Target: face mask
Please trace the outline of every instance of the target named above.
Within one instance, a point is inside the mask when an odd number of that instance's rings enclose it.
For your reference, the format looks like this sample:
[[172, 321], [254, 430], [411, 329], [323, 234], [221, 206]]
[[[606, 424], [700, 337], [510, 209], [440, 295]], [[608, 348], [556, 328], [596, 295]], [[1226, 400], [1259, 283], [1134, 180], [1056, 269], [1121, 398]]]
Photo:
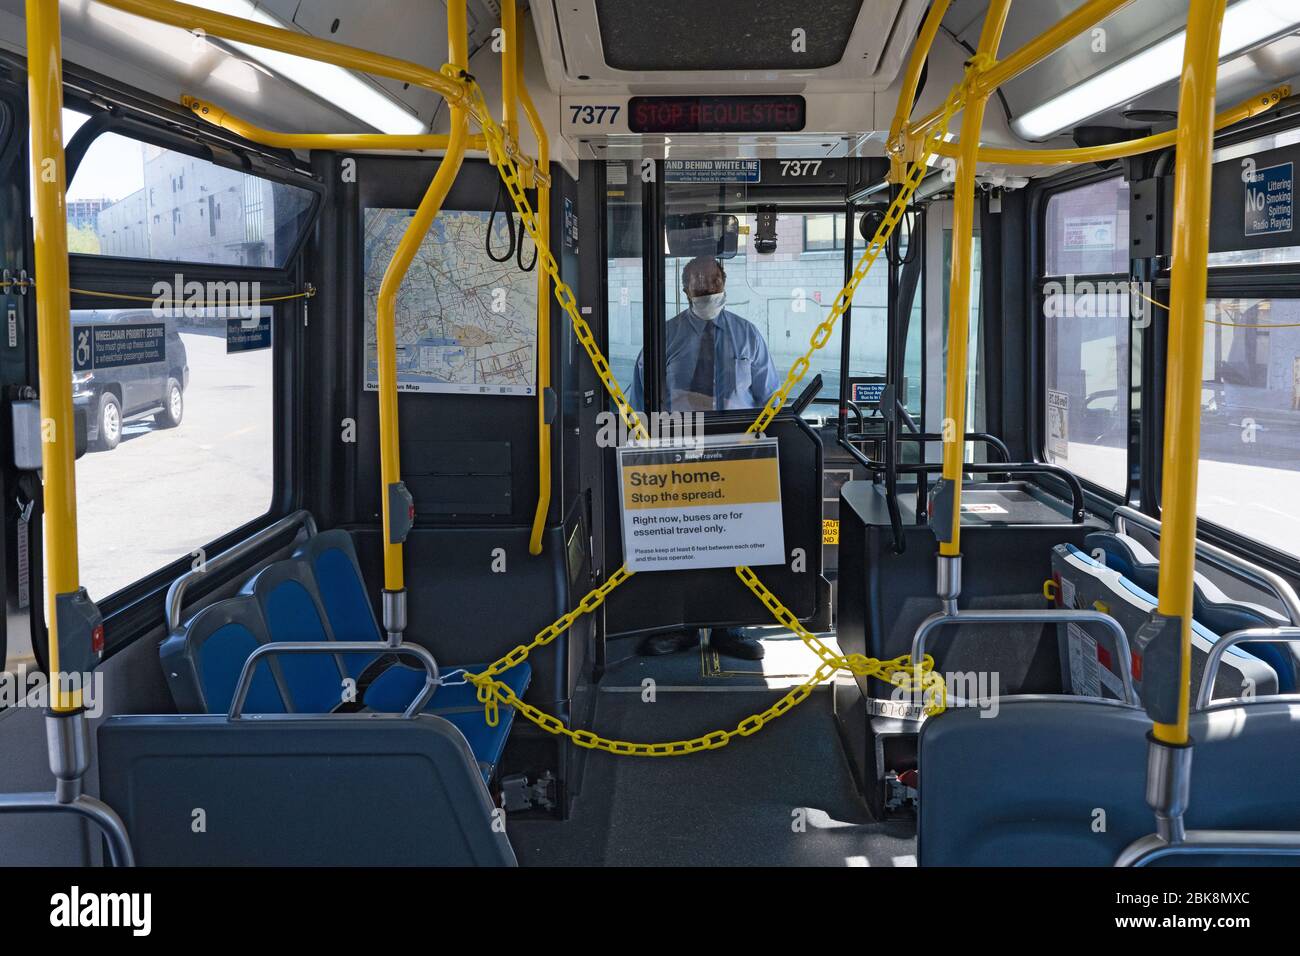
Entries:
[[691, 311], [699, 318], [706, 321], [712, 321], [722, 311], [725, 301], [725, 292], [715, 294], [691, 297], [690, 302]]

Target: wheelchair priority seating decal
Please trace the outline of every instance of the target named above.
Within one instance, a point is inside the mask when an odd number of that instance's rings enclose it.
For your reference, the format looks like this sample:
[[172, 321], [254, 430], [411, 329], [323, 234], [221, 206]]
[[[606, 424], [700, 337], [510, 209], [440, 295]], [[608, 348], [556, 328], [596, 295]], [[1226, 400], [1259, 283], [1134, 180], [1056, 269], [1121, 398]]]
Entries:
[[766, 565], [783, 563], [784, 547], [778, 450], [776, 438], [741, 439], [720, 436], [689, 444], [631, 444], [619, 449], [619, 461], [625, 565], [632, 571], [731, 568], [739, 564]]

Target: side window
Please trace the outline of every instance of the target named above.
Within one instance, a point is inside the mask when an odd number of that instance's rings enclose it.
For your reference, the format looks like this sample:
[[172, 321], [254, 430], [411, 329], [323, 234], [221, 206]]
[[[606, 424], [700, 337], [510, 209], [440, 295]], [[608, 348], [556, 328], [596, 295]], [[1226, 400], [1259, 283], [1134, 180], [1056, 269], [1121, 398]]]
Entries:
[[1300, 521], [1295, 510], [1295, 491], [1300, 485], [1300, 299], [1211, 298], [1205, 327], [1201, 411], [1201, 438], [1197, 504], [1199, 516], [1294, 556], [1300, 556]]
[[68, 189], [69, 250], [83, 254], [177, 262], [213, 263], [234, 266], [283, 268], [305, 228], [313, 204], [310, 190], [272, 181], [110, 132], [98, 136], [89, 147]]
[[641, 197], [641, 183], [631, 164], [619, 161], [606, 163], [606, 196], [608, 360], [615, 378], [625, 395], [631, 395], [636, 362], [643, 346], [645, 300], [643, 284]]
[[[157, 265], [124, 293], [142, 296], [135, 302], [79, 296], [71, 313], [73, 401], [88, 422], [89, 451], [76, 464], [81, 580], [93, 599], [101, 601], [179, 559], [199, 567], [214, 541], [270, 513], [274, 500], [276, 402], [274, 348], [282, 319], [300, 303], [268, 304], [261, 274], [247, 267], [283, 267], [309, 222], [312, 191], [218, 166], [190, 155], [108, 133], [92, 142], [68, 189], [68, 223], [74, 287], [111, 290], [115, 275], [100, 256], [133, 258]], [[185, 262], [222, 265], [218, 278], [188, 278]]]
[[209, 543], [269, 512], [274, 494], [274, 404], [271, 308], [264, 306], [245, 319], [230, 310], [138, 309], [73, 310], [73, 403], [87, 412], [90, 450], [76, 464], [81, 581], [93, 598], [99, 601], [181, 557], [196, 563], [210, 556], [203, 550]]
[[1075, 474], [1119, 494], [1126, 493], [1130, 368], [1130, 316], [1146, 314], [1153, 306], [1135, 293], [1128, 282], [1128, 186], [1121, 178], [1114, 178], [1058, 193], [1047, 200], [1045, 240], [1045, 277], [1041, 284], [1042, 325], [1044, 336], [1044, 459], [1068, 468]]

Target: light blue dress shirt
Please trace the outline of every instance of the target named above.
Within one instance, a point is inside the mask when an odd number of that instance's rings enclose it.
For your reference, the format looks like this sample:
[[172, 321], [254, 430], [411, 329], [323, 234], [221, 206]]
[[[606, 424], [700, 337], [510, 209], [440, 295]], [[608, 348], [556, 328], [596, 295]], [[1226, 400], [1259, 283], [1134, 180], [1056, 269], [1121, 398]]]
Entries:
[[[714, 410], [746, 409], [763, 407], [781, 381], [762, 335], [755, 324], [724, 308], [713, 321], [700, 319], [687, 308], [666, 322], [667, 393], [664, 411], [684, 411], [699, 410], [690, 403], [688, 387], [694, 374], [706, 325], [715, 325]], [[644, 352], [638, 356], [628, 399], [634, 409], [644, 410]]]

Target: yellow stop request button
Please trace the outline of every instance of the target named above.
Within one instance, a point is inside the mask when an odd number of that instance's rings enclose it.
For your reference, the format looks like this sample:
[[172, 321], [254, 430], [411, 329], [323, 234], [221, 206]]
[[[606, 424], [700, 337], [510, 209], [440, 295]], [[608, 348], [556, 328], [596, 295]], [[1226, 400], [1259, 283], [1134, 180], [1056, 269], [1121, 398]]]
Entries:
[[784, 547], [777, 439], [716, 436], [689, 443], [650, 443], [625, 445], [618, 453], [625, 565], [632, 571], [675, 570], [783, 563]]

